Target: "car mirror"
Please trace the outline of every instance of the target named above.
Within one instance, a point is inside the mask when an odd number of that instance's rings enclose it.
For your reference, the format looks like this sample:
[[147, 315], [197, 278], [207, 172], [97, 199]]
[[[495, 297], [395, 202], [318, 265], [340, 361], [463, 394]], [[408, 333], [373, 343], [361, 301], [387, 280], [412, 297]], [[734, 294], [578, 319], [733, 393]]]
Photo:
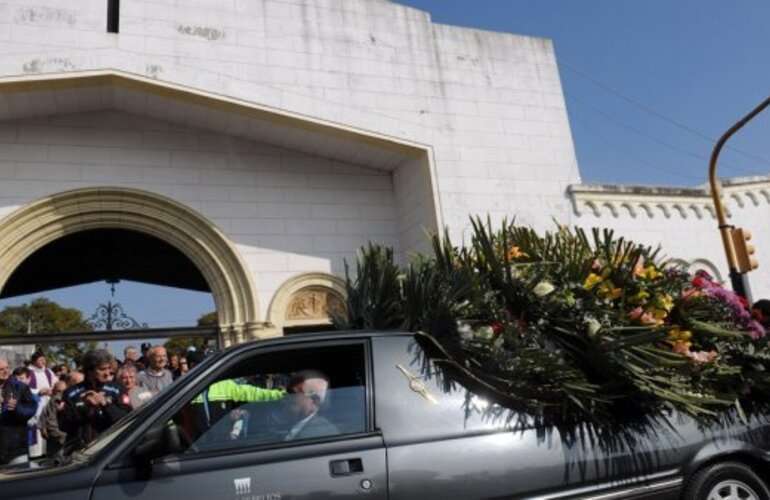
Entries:
[[153, 460], [160, 457], [183, 452], [183, 447], [181, 442], [179, 430], [177, 426], [172, 422], [168, 422], [161, 425], [154, 426], [147, 432], [146, 432], [138, 444], [133, 450], [131, 455], [135, 463], [140, 466], [146, 466]]

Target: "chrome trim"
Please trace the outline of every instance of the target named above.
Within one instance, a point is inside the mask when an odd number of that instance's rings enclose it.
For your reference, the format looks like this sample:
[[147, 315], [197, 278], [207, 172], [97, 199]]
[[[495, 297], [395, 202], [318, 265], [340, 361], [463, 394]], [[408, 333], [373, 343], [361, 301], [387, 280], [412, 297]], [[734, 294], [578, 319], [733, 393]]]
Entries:
[[683, 478], [678, 478], [654, 484], [640, 486], [628, 489], [595, 496], [586, 497], [586, 500], [613, 500], [626, 498], [631, 495], [638, 495], [644, 493], [654, 493], [660, 490], [672, 488], [680, 486], [683, 482]]
[[684, 481], [683, 477], [672, 478], [677, 472], [667, 471], [625, 481], [617, 481], [569, 490], [564, 490], [560, 492], [542, 496], [532, 497], [541, 500], [553, 500], [571, 498], [579, 498], [583, 500], [613, 500], [624, 499], [634, 495], [649, 494], [681, 486]]

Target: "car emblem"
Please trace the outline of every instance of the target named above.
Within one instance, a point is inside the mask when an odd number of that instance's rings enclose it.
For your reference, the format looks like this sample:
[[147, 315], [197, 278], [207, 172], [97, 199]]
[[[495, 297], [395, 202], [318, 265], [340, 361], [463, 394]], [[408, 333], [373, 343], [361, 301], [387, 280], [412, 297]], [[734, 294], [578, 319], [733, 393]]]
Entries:
[[398, 369], [405, 375], [409, 382], [409, 386], [411, 390], [421, 395], [432, 403], [434, 404], [438, 404], [438, 401], [430, 394], [425, 386], [423, 381], [416, 376], [411, 373], [398, 363], [395, 367]]
[[234, 479], [234, 483], [236, 495], [247, 495], [251, 494], [251, 477], [243, 478]]

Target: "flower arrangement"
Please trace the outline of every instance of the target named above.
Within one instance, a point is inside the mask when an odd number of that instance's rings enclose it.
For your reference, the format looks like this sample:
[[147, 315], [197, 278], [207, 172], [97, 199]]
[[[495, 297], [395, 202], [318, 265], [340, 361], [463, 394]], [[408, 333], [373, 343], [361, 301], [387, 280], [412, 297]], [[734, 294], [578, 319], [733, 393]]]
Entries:
[[[770, 390], [770, 351], [763, 326], [751, 317], [746, 302], [701, 270], [693, 276], [659, 257], [659, 251], [614, 236], [611, 231], [560, 228], [542, 235], [508, 221], [494, 231], [489, 222], [473, 219], [473, 234], [467, 247], [454, 247], [447, 236], [433, 238], [434, 255], [415, 258], [407, 268], [396, 271], [393, 262], [375, 267], [389, 269], [395, 297], [388, 298], [388, 325], [373, 323], [362, 315], [362, 303], [375, 308], [382, 296], [361, 297], [361, 280], [348, 277], [348, 300], [356, 307], [337, 323], [349, 327], [399, 327], [422, 332], [426, 349], [448, 374], [482, 391], [496, 402], [535, 418], [540, 423], [560, 426], [617, 421], [619, 415], [677, 410], [699, 419], [708, 419], [733, 406], [741, 412]], [[371, 273], [361, 267], [378, 249], [372, 246], [360, 253], [359, 275], [371, 281]]]

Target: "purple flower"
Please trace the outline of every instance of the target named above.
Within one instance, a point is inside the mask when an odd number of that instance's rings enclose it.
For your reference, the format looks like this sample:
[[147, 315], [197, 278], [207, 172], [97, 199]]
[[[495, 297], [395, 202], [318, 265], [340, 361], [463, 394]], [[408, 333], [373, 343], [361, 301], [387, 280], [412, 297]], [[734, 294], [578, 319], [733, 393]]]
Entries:
[[762, 324], [755, 320], [750, 320], [750, 335], [752, 340], [756, 340], [765, 336], [766, 335], [766, 331]]

